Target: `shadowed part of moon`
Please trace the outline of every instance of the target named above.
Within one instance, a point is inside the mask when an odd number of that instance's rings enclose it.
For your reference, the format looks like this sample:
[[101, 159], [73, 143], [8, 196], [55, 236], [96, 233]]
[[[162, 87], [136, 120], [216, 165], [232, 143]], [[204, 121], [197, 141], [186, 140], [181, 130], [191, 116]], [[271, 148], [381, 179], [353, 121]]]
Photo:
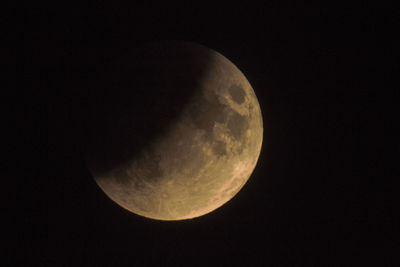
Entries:
[[[91, 163], [90, 167], [100, 173], [114, 170], [137, 156], [158, 138], [163, 136], [181, 115], [185, 106], [201, 87], [203, 77], [207, 71], [211, 56], [207, 51], [194, 51], [189, 44], [176, 45], [174, 41], [167, 43], [152, 43], [145, 46], [138, 46], [131, 53], [100, 66], [96, 74], [89, 77], [92, 96], [89, 106], [90, 113], [87, 119], [86, 158]], [[146, 156], [153, 159], [157, 157], [157, 153], [153, 151]], [[159, 176], [148, 173], [144, 175], [154, 179]], [[155, 170], [156, 166], [149, 166], [151, 170]], [[118, 179], [122, 180], [129, 177], [125, 176]]]
[[131, 53], [106, 63], [99, 73], [92, 78], [91, 86], [95, 89], [90, 108], [92, 112], [88, 119], [86, 156], [89, 168], [101, 189], [113, 200], [126, 209], [149, 218], [164, 220], [177, 220], [193, 218], [208, 213], [224, 204], [240, 190], [250, 176], [256, 164], [261, 148], [263, 127], [260, 108], [253, 90], [243, 74], [228, 60], [218, 53], [203, 46], [187, 42], [160, 42], [137, 48]]

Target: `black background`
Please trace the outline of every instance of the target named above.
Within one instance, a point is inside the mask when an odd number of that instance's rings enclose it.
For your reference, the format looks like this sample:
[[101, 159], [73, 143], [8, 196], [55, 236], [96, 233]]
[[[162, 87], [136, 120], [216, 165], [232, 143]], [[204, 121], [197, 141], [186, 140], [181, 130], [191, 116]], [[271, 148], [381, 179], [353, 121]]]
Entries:
[[[101, 3], [78, 7], [51, 5], [25, 2], [19, 29], [23, 50], [22, 64], [17, 67], [17, 81], [23, 81], [23, 94], [11, 111], [18, 115], [11, 123], [17, 129], [18, 145], [5, 145], [6, 152], [12, 160], [5, 166], [17, 183], [7, 210], [12, 213], [12, 242], [6, 252], [11, 259], [29, 266], [326, 266], [393, 266], [399, 246], [397, 212], [394, 203], [395, 159], [389, 156], [397, 151], [394, 141], [393, 106], [398, 92], [393, 83], [400, 41], [395, 37], [397, 18], [389, 9], [361, 7], [353, 9], [247, 7], [242, 5], [221, 8], [209, 6], [197, 7], [188, 2], [187, 6], [129, 6]], [[170, 222], [155, 221], [132, 214], [112, 202], [95, 183], [83, 160], [79, 142], [84, 124], [80, 117], [87, 102], [96, 92], [91, 79], [99, 68], [115, 55], [124, 53], [137, 43], [164, 39], [187, 40], [202, 44], [223, 54], [241, 69], [252, 85], [260, 102], [264, 121], [264, 139], [260, 158], [252, 176], [243, 189], [227, 204], [211, 213], [193, 220]]]

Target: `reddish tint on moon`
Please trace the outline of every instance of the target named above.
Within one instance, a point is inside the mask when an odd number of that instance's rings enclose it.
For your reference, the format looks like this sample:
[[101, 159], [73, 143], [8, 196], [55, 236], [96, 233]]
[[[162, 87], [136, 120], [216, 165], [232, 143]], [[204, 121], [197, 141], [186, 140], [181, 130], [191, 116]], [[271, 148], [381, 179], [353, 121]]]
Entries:
[[[120, 117], [116, 120], [120, 125], [118, 134], [103, 135], [97, 144], [95, 153], [88, 153], [88, 166], [96, 182], [108, 197], [122, 207], [138, 215], [159, 220], [179, 220], [195, 218], [211, 212], [225, 204], [240, 191], [251, 175], [257, 163], [261, 148], [263, 136], [263, 127], [261, 111], [255, 92], [242, 72], [230, 61], [219, 53], [204, 46], [188, 42], [160, 43], [147, 51], [149, 56], [144, 53], [140, 56], [142, 64], [132, 67], [132, 76], [138, 73], [147, 73], [154, 68], [157, 69], [154, 80], [137, 83], [149, 90], [157, 87], [160, 93], [154, 94], [155, 98], [163, 94], [169, 96], [180, 95], [179, 90], [191, 93], [178, 105], [161, 103], [156, 109], [160, 120], [164, 120], [162, 129], [146, 139], [140, 139], [140, 148], [131, 153], [129, 149], [138, 147], [135, 133], [146, 127], [137, 127], [135, 123], [130, 123], [134, 116], [146, 116], [129, 112], [129, 104]], [[114, 149], [113, 145], [100, 147], [100, 144], [119, 144], [124, 149]], [[172, 116], [162, 115], [168, 113], [169, 108]], [[129, 134], [121, 134], [125, 129]], [[114, 164], [105, 164], [115, 160]]]

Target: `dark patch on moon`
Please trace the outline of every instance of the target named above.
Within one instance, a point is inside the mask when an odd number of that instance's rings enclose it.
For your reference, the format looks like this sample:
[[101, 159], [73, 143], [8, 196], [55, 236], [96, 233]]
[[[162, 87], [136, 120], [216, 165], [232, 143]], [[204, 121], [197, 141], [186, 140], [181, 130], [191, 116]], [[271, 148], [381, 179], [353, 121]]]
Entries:
[[233, 137], [237, 140], [241, 140], [246, 130], [248, 129], [249, 125], [249, 124], [246, 117], [234, 112], [230, 117], [227, 125]]
[[245, 92], [243, 89], [235, 84], [234, 84], [228, 90], [231, 96], [232, 100], [239, 104], [242, 104], [245, 100], [246, 93]]
[[217, 94], [213, 91], [210, 98], [206, 99], [204, 95], [200, 95], [192, 105], [189, 109], [189, 113], [196, 127], [204, 130], [209, 133], [212, 132], [215, 122], [224, 123], [228, 120], [229, 114], [229, 107], [219, 101]]
[[225, 142], [221, 141], [218, 140], [213, 143], [212, 149], [215, 155], [219, 156], [223, 156], [226, 155], [227, 151], [226, 144]]

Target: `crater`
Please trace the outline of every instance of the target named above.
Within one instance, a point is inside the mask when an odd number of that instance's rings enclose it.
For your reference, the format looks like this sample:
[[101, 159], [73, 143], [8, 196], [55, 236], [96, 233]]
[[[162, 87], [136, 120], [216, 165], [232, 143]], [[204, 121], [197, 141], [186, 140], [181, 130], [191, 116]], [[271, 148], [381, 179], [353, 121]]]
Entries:
[[245, 100], [246, 93], [245, 92], [243, 89], [235, 84], [231, 86], [228, 91], [229, 91], [229, 95], [230, 94], [233, 101], [239, 104], [242, 104]]

